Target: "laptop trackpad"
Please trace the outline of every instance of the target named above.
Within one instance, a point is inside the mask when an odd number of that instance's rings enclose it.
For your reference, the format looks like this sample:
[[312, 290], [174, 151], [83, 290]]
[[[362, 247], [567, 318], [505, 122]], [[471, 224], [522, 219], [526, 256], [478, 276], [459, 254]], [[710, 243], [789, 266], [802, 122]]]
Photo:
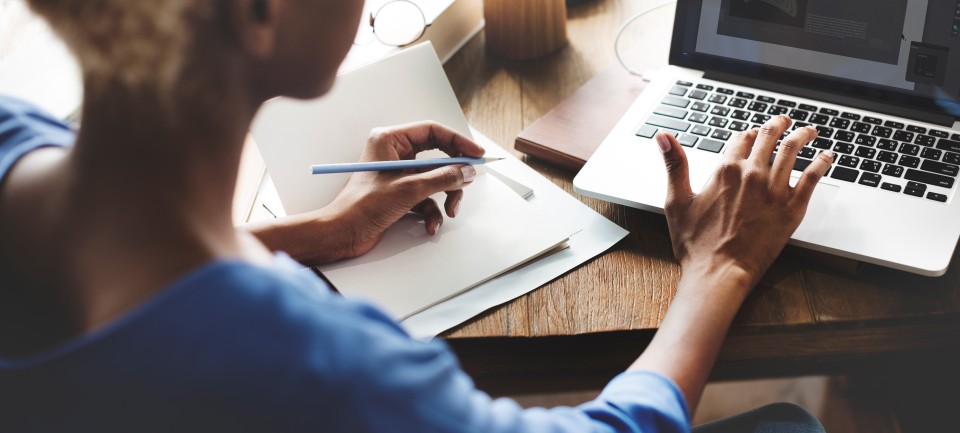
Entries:
[[[794, 233], [792, 237], [799, 240], [807, 240], [822, 228], [827, 221], [826, 216], [832, 205], [839, 191], [838, 186], [820, 183], [815, 189], [807, 208], [803, 221]], [[790, 183], [795, 184], [797, 178], [792, 178]]]

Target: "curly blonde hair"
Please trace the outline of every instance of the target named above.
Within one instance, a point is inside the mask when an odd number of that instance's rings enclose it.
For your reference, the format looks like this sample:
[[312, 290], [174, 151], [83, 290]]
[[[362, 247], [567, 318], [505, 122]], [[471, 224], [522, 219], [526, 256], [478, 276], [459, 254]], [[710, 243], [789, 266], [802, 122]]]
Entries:
[[164, 93], [175, 85], [179, 78], [184, 65], [186, 52], [193, 37], [191, 22], [210, 14], [213, 0], [27, 0], [32, 10], [47, 20], [52, 28], [64, 41], [78, 59], [89, 93], [90, 87], [109, 82], [116, 82], [138, 91], [149, 90]]

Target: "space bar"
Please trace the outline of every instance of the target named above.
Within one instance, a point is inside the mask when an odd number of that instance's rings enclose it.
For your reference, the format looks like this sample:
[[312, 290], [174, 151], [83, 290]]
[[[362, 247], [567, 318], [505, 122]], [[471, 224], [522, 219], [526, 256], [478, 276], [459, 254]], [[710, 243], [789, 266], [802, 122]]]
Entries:
[[687, 131], [690, 126], [688, 122], [678, 120], [655, 115], [653, 115], [648, 119], [646, 123], [656, 126], [666, 128], [677, 130], [683, 132]]

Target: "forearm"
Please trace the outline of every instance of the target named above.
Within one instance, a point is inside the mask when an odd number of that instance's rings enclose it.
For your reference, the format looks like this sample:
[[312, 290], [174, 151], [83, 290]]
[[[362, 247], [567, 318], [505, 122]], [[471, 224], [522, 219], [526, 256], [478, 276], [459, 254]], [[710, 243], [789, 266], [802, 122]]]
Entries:
[[248, 231], [255, 236], [268, 248], [272, 251], [281, 251], [286, 253], [296, 260], [307, 265], [315, 265], [337, 261], [349, 257], [350, 233], [339, 227], [332, 215], [322, 211], [290, 216], [259, 222], [246, 224], [240, 228]]
[[715, 360], [732, 321], [749, 291], [755, 283], [748, 274], [733, 266], [685, 270], [677, 289], [677, 293], [654, 339], [642, 355], [630, 368], [656, 371], [675, 381], [686, 398], [690, 412], [694, 413]]

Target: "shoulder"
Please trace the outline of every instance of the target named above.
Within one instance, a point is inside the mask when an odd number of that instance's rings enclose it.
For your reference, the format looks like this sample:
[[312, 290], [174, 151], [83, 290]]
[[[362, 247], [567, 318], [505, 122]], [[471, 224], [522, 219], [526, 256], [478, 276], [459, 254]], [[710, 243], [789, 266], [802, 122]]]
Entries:
[[34, 105], [20, 100], [0, 95], [0, 181], [20, 157], [38, 148], [48, 146], [68, 146], [72, 144], [75, 138], [74, 133], [68, 125], [53, 117]]

